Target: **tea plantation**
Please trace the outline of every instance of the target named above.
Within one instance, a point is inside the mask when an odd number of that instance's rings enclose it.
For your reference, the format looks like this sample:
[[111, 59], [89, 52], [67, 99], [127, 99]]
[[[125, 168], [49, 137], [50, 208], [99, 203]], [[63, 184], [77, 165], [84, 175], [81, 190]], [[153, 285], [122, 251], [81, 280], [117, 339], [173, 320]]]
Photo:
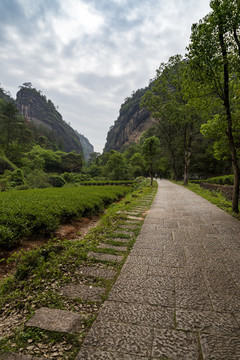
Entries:
[[132, 190], [131, 187], [123, 186], [83, 186], [85, 187], [62, 188], [55, 188], [37, 189], [17, 191], [12, 191], [4, 193], [0, 193], [0, 247], [6, 249], [13, 248], [20, 240], [23, 237], [39, 234], [50, 234], [54, 232], [60, 224], [70, 219], [99, 213], [109, 204], [124, 196]]

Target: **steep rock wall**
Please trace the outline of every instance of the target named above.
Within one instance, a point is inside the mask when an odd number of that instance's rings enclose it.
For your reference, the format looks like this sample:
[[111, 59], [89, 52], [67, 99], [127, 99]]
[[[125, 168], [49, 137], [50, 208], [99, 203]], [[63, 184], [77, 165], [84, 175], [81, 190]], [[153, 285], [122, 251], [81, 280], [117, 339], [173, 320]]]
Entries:
[[153, 126], [155, 122], [155, 120], [146, 109], [141, 109], [140, 105], [141, 99], [144, 94], [148, 88], [144, 88], [146, 89], [141, 89], [134, 93], [129, 98], [125, 99], [125, 101], [121, 106], [119, 116], [118, 118], [110, 129], [108, 133], [106, 142], [104, 152], [110, 151], [111, 149], [119, 151], [126, 146], [127, 146], [134, 142], [138, 142], [140, 138], [143, 131], [147, 130]]
[[36, 127], [42, 126], [53, 132], [56, 138], [61, 145], [62, 149], [67, 152], [75, 151], [78, 153], [82, 153], [83, 151], [79, 138], [71, 126], [66, 123], [62, 118], [61, 114], [57, 110], [52, 102], [35, 89], [22, 87], [17, 94], [16, 105], [20, 112], [28, 121], [33, 123]]

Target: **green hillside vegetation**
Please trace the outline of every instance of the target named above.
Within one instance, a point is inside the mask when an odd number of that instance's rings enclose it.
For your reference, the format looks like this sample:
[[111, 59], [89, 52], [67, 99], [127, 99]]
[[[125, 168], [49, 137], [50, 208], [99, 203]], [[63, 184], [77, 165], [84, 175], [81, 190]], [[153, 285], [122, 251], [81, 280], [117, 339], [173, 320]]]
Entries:
[[[60, 176], [65, 173], [79, 173], [83, 164], [83, 159], [82, 154], [74, 151], [66, 152], [62, 151], [55, 141], [56, 135], [52, 136], [52, 132], [47, 130], [44, 126], [38, 127], [33, 124], [28, 122], [19, 112], [12, 98], [2, 89], [0, 89], [0, 184], [0, 190], [3, 191], [14, 189], [41, 188], [51, 186], [62, 186], [67, 182]], [[55, 108], [52, 102], [48, 101], [40, 94], [50, 107]], [[52, 176], [59, 177], [58, 181], [53, 181]], [[32, 92], [37, 91], [31, 88]]]

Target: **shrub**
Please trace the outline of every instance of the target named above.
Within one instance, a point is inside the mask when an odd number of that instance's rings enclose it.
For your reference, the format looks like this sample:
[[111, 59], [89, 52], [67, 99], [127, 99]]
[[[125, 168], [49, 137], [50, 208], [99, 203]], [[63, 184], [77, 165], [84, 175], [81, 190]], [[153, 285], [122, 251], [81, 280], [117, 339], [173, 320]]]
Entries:
[[58, 175], [53, 175], [49, 177], [49, 183], [54, 187], [61, 187], [65, 185], [66, 183], [66, 182], [63, 177], [62, 177]]
[[18, 169], [14, 171], [13, 172], [11, 175], [11, 179], [13, 184], [12, 184], [14, 187], [19, 185], [23, 185], [25, 183], [24, 174], [23, 176], [23, 171], [20, 169]]
[[26, 175], [26, 180], [28, 185], [32, 188], [40, 188], [40, 189], [49, 187], [48, 176], [43, 170], [39, 169], [34, 169], [34, 170]]
[[227, 185], [233, 185], [234, 183], [234, 176], [232, 175], [226, 175], [222, 176], [209, 178], [203, 182], [207, 182], [212, 184]]
[[4, 153], [0, 151], [0, 174], [3, 174], [6, 170], [10, 170], [12, 171], [16, 169], [16, 166], [3, 154]]
[[92, 180], [91, 176], [88, 174], [81, 174], [78, 176], [78, 180], [81, 181], [88, 181]]
[[74, 181], [78, 178], [76, 178], [76, 174], [72, 173], [71, 173], [66, 172], [62, 174], [63, 179], [68, 183], [72, 182], [76, 182]]
[[11, 184], [9, 180], [6, 178], [1, 178], [0, 181], [0, 191], [6, 191], [10, 189], [11, 188]]

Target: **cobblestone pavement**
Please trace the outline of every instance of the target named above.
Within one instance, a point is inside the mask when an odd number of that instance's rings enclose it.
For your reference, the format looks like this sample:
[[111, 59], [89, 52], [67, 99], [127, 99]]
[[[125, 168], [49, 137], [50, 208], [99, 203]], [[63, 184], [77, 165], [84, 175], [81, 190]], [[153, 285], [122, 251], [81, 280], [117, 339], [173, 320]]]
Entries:
[[160, 180], [158, 191], [150, 211], [146, 218], [140, 234], [118, 278], [85, 340], [77, 360], [183, 360], [240, 360], [240, 222], [200, 197], [188, 190], [165, 180]]

